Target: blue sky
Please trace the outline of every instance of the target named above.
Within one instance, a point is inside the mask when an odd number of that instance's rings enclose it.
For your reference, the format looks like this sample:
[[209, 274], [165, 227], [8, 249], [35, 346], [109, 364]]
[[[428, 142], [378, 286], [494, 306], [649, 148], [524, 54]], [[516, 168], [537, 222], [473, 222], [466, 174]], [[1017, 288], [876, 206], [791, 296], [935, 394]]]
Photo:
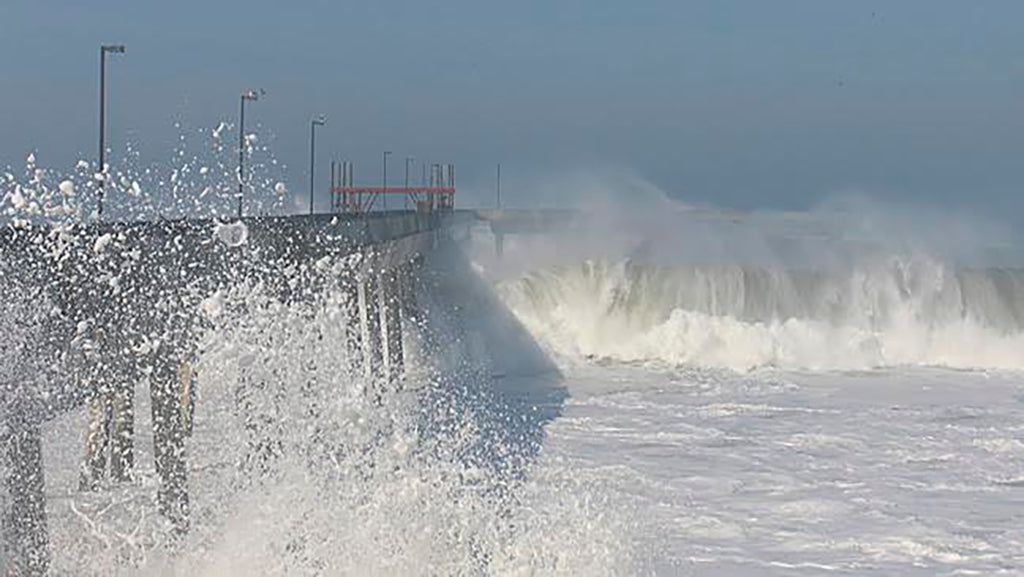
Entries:
[[319, 181], [325, 186], [331, 157], [354, 159], [357, 178], [379, 181], [381, 150], [393, 150], [391, 174], [401, 176], [404, 156], [457, 163], [461, 190], [487, 204], [497, 161], [503, 164], [503, 194], [510, 203], [529, 198], [535, 184], [568, 171], [625, 171], [648, 180], [672, 195], [692, 201], [741, 208], [804, 208], [838, 192], [856, 190], [877, 198], [1024, 215], [1024, 42], [1024, 3], [1007, 1], [906, 0], [901, 2], [824, 0], [624, 2], [586, 1], [314, 2], [244, 1], [5, 0], [0, 21], [0, 57], [4, 80], [0, 96], [0, 165], [20, 166], [30, 150], [46, 165], [71, 168], [78, 158], [95, 158], [99, 44], [126, 43], [128, 54], [110, 63], [110, 142], [116, 153], [131, 138], [147, 161], [166, 159], [180, 132], [174, 122], [210, 127], [236, 119], [239, 92], [263, 87], [268, 95], [252, 107], [250, 118], [287, 168], [290, 189], [307, 190], [310, 117], [323, 113], [330, 122], [318, 135]]

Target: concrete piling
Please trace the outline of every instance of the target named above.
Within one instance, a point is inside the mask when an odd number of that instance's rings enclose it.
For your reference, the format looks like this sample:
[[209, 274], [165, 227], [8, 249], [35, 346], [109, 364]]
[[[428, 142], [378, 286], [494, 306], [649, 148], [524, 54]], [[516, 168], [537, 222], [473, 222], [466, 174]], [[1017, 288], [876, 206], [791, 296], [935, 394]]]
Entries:
[[2, 521], [3, 539], [5, 546], [4, 556], [8, 558], [8, 572], [12, 575], [39, 576], [47, 574], [50, 560], [48, 531], [47, 524], [41, 435], [39, 426], [26, 411], [16, 409], [10, 412], [5, 450], [9, 468], [5, 481], [10, 498], [10, 503]]
[[156, 363], [150, 376], [150, 389], [152, 413], [155, 465], [160, 483], [157, 496], [158, 509], [171, 523], [176, 534], [183, 535], [189, 529], [189, 498], [187, 486], [187, 466], [185, 448], [187, 430], [182, 418], [180, 387], [178, 372], [178, 360], [174, 355], [166, 354]]
[[117, 390], [112, 396], [110, 410], [111, 415], [110, 432], [110, 470], [112, 481], [120, 483], [129, 482], [133, 479], [134, 459], [134, 408], [135, 384], [133, 379], [131, 382], [121, 383]]
[[364, 352], [365, 376], [372, 381], [377, 381], [383, 374], [383, 357], [380, 306], [380, 282], [379, 273], [375, 270], [370, 270], [364, 277], [360, 285], [361, 290], [360, 299], [362, 314], [362, 323], [364, 327]]
[[[103, 362], [97, 364], [92, 368], [90, 381], [97, 386], [87, 404], [87, 415], [88, 421], [85, 437], [85, 456], [80, 475], [79, 489], [85, 491], [95, 491], [107, 473], [108, 463], [111, 480], [116, 483], [129, 482], [133, 479], [134, 459], [134, 406], [135, 386], [140, 375], [133, 355], [113, 354]], [[116, 351], [123, 347], [111, 347]]]
[[353, 274], [340, 279], [339, 284], [345, 296], [343, 305], [344, 313], [346, 342], [350, 359], [349, 365], [353, 374], [359, 375], [363, 370], [363, 333], [361, 295], [361, 284], [356, 275]]
[[400, 279], [400, 273], [396, 268], [392, 268], [382, 274], [382, 309], [384, 322], [385, 336], [384, 342], [386, 349], [386, 369], [387, 379], [390, 384], [395, 385], [400, 381], [404, 373], [404, 353], [402, 339], [402, 323]]

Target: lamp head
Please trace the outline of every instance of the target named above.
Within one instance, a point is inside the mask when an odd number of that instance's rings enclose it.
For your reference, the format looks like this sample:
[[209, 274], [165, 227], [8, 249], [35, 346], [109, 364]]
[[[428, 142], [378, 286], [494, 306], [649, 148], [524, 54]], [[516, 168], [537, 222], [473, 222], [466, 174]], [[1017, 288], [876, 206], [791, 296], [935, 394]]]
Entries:
[[103, 45], [100, 49], [104, 52], [121, 53], [125, 53], [125, 45]]

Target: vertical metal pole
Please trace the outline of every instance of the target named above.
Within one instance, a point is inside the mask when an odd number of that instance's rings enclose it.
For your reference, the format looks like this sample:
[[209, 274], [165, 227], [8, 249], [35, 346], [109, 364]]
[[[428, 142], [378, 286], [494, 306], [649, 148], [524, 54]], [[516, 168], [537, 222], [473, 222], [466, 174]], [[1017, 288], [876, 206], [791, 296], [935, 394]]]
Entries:
[[314, 118], [311, 122], [311, 143], [310, 166], [310, 215], [314, 215], [314, 193], [315, 171], [315, 127], [325, 125], [326, 119], [322, 117]]
[[311, 143], [310, 166], [310, 177], [309, 192], [310, 196], [309, 201], [309, 211], [310, 215], [314, 215], [314, 181], [315, 159], [315, 128], [317, 124], [315, 120], [311, 122]]
[[497, 165], [497, 171], [496, 202], [496, 208], [501, 208], [501, 165], [499, 162]]
[[391, 151], [384, 151], [383, 156], [383, 182], [382, 191], [383, 199], [383, 207], [386, 211], [387, 207], [387, 158], [391, 153]]
[[436, 188], [440, 183], [439, 169], [440, 165], [435, 163], [431, 167], [431, 187], [432, 189], [429, 194], [429, 210], [433, 213], [435, 202], [435, 198], [436, 194], [434, 188]]
[[100, 118], [99, 141], [99, 166], [98, 171], [101, 175], [100, 186], [97, 203], [97, 219], [102, 220], [103, 203], [105, 191], [105, 125], [105, 61], [106, 47], [101, 46], [100, 51], [101, 58], [100, 73]]
[[244, 161], [244, 125], [245, 95], [243, 94], [240, 99], [239, 145], [238, 192], [238, 202], [237, 215], [240, 220], [242, 217], [243, 179]]
[[99, 121], [100, 125], [99, 136], [99, 166], [98, 171], [101, 176], [99, 192], [97, 202], [97, 219], [100, 220], [102, 216], [106, 177], [105, 164], [105, 56], [107, 52], [125, 53], [125, 49], [124, 45], [101, 45], [100, 50], [100, 116]]
[[408, 198], [409, 176], [409, 162], [411, 159], [411, 157], [406, 157], [405, 164], [405, 180], [404, 185], [406, 189], [404, 196], [404, 208], [408, 209]]

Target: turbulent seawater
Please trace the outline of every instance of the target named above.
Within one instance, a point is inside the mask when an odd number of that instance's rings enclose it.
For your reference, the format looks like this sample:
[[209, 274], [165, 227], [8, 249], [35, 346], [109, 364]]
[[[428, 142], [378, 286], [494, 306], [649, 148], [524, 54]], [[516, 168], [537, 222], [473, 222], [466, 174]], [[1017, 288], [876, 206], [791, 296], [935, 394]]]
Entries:
[[996, 249], [931, 242], [920, 230], [898, 235], [876, 230], [869, 241], [839, 237], [850, 228], [836, 227], [829, 236], [806, 234], [807, 222], [821, 215], [767, 216], [722, 225], [654, 217], [648, 229], [614, 226], [588, 238], [523, 238], [507, 241], [505, 258], [494, 259], [484, 237], [476, 237], [477, 270], [492, 279], [503, 301], [559, 365], [569, 393], [563, 414], [549, 426], [544, 456], [572, 468], [576, 477], [600, 484], [616, 503], [625, 502], [635, 529], [627, 537], [636, 556], [630, 572], [672, 575], [1024, 575], [1022, 514], [1024, 474], [1024, 272], [1005, 243]]

